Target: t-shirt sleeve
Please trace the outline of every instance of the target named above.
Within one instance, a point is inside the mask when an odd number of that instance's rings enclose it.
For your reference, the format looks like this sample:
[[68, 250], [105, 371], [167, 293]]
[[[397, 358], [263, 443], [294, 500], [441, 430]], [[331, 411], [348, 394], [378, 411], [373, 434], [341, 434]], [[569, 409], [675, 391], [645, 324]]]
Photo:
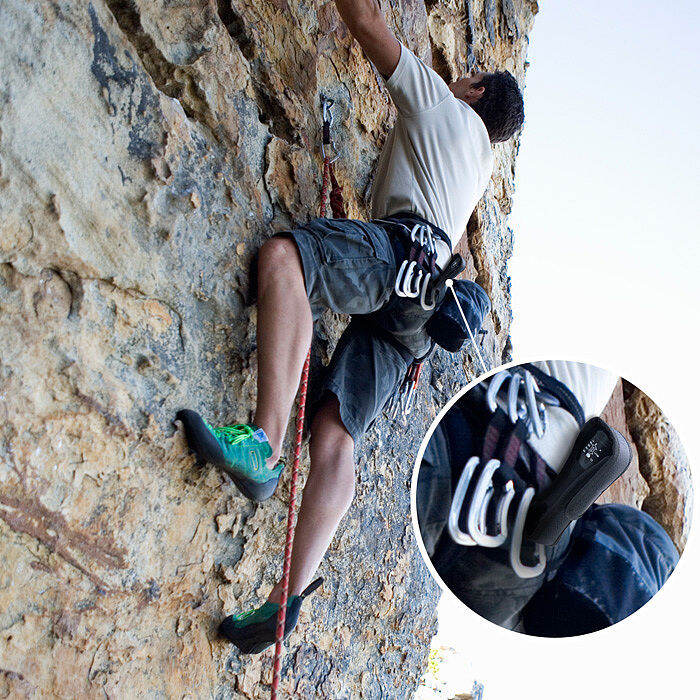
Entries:
[[433, 108], [449, 97], [451, 93], [445, 81], [433, 70], [425, 64], [412, 52], [401, 44], [401, 54], [397, 67], [385, 83], [391, 97], [399, 112], [406, 116], [413, 115]]

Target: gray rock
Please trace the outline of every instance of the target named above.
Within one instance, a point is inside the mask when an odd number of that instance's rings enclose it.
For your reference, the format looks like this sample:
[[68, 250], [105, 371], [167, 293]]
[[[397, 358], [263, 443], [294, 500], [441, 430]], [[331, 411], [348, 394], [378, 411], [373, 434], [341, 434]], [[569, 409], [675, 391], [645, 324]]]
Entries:
[[[253, 506], [213, 469], [196, 467], [171, 419], [183, 405], [201, 410], [214, 422], [248, 421], [255, 399], [255, 310], [245, 306], [250, 258], [265, 236], [317, 213], [320, 174], [318, 94], [325, 91], [338, 101], [339, 174], [352, 216], [365, 216], [372, 167], [395, 113], [370, 67], [328, 3], [320, 6], [296, 0], [174, 3], [161, 0], [7, 1], [0, 5], [0, 348], [0, 690], [9, 695], [263, 697], [270, 691], [271, 653], [244, 659], [216, 637], [216, 626], [222, 615], [262, 601], [280, 570], [288, 484], [264, 506]], [[419, 556], [409, 521], [409, 485], [413, 460], [425, 429], [446, 399], [475, 372], [475, 358], [438, 355], [424, 380], [413, 424], [399, 431], [383, 418], [358, 448], [357, 496], [321, 569], [327, 581], [306, 607], [284, 660], [283, 689], [301, 696], [392, 698], [410, 696], [426, 663], [438, 592]], [[507, 355], [510, 303], [506, 264], [512, 241], [504, 220], [510, 208], [517, 143], [498, 145], [495, 175], [464, 239], [471, 272], [494, 299], [484, 350], [491, 364]], [[390, 17], [404, 41], [425, 56], [438, 51], [455, 76], [467, 62], [464, 7], [445, 2], [391, 4]], [[469, 3], [472, 66], [505, 65], [522, 80], [533, 5], [509, 3], [505, 22]], [[326, 362], [346, 320], [329, 314], [319, 323], [316, 362]], [[521, 29], [516, 42], [500, 30], [513, 24]]]

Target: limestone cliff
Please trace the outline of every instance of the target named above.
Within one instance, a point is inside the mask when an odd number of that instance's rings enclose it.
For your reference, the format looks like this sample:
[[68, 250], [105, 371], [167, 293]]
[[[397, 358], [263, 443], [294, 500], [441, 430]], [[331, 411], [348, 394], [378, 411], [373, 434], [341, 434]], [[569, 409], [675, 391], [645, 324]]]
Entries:
[[666, 530], [681, 554], [685, 547], [692, 517], [693, 499], [693, 489], [687, 455], [674, 428], [656, 404], [638, 388], [625, 380], [620, 380], [602, 416], [609, 424], [622, 432], [632, 447], [632, 462], [624, 474], [598, 500], [602, 503], [623, 503], [641, 509], [648, 513]]
[[[218, 423], [249, 419], [255, 396], [255, 311], [245, 305], [250, 257], [267, 235], [318, 212], [320, 92], [337, 100], [338, 175], [353, 217], [366, 215], [373, 165], [395, 114], [377, 76], [343, 26], [332, 3], [303, 0], [4, 0], [0, 5], [0, 417], [0, 696], [84, 697], [266, 697], [271, 673], [271, 654], [244, 660], [217, 639], [215, 630], [222, 613], [260, 602], [280, 571], [287, 484], [270, 502], [255, 508], [214, 470], [196, 467], [171, 421], [180, 406], [194, 407]], [[357, 497], [322, 568], [327, 582], [306, 609], [284, 660], [283, 687], [303, 697], [404, 697], [410, 695], [426, 659], [438, 593], [418, 555], [410, 525], [408, 488], [413, 457], [430, 418], [473, 370], [473, 359], [438, 355], [419, 395], [423, 407], [410, 427], [397, 431], [382, 419], [358, 450]], [[394, 0], [383, 5], [400, 38], [449, 79], [469, 68], [508, 68], [523, 81], [528, 33], [537, 4], [523, 0]], [[512, 199], [516, 142], [498, 146], [494, 177], [469, 226], [465, 247], [473, 273], [494, 300], [484, 352], [492, 364], [507, 356], [510, 309], [507, 264], [512, 236], [505, 223]], [[315, 362], [326, 362], [345, 320], [329, 315], [319, 323]]]
[[641, 507], [666, 529], [681, 553], [685, 547], [691, 523], [694, 495], [688, 459], [679, 437], [674, 428], [658, 406], [638, 388], [625, 381], [625, 410], [627, 421], [639, 458], [639, 469], [649, 488], [649, 494], [644, 500]]

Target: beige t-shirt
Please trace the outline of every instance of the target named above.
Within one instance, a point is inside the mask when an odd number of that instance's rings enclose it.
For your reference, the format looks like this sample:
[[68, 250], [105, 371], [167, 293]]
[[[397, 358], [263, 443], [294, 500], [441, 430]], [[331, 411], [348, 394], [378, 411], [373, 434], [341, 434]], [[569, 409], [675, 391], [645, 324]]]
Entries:
[[[404, 211], [414, 212], [447, 232], [454, 249], [465, 231], [469, 217], [486, 188], [492, 171], [494, 159], [486, 127], [474, 110], [465, 102], [455, 97], [441, 77], [402, 45], [399, 63], [385, 84], [398, 111], [398, 118], [386, 142], [378, 163], [372, 191], [372, 218], [379, 218]], [[442, 266], [449, 255], [446, 244], [440, 251], [438, 261]]]
[[[540, 361], [533, 364], [550, 376], [565, 384], [577, 398], [583, 410], [586, 420], [601, 414], [611, 397], [619, 377], [599, 367], [584, 363], [569, 361]], [[556, 407], [546, 408], [548, 426], [543, 437], [539, 438], [533, 435], [528, 441], [532, 446], [555, 471], [560, 471], [580, 430], [575, 420], [566, 410]]]

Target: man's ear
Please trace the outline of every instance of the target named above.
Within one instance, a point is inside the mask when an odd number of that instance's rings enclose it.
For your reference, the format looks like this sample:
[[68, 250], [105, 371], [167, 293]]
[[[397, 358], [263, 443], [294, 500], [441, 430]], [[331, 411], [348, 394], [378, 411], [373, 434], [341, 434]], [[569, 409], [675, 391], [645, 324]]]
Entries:
[[482, 86], [470, 88], [469, 94], [475, 102], [482, 97], [485, 91], [485, 86]]

